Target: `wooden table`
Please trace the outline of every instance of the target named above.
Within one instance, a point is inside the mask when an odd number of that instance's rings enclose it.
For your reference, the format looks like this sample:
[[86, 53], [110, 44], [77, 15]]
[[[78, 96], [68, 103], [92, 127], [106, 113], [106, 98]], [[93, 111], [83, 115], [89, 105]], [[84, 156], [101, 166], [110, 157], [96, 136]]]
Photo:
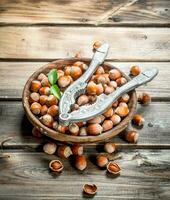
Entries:
[[[0, 199], [6, 200], [13, 199], [53, 199], [83, 199], [82, 188], [83, 184], [90, 182], [97, 184], [98, 192], [94, 199], [138, 199], [164, 199], [170, 199], [170, 67], [170, 0], [155, 0], [140, 1], [136, 0], [96, 1], [86, 0], [82, 1], [76, 0], [45, 1], [17, 0], [13, 1], [1, 0], [0, 5], [0, 126], [0, 141], [11, 139], [3, 144], [3, 155], [9, 155], [9, 158], [0, 158]], [[92, 57], [92, 43], [97, 40], [108, 42], [111, 47], [108, 58], [111, 63], [128, 73], [131, 65], [136, 63], [143, 69], [154, 67], [159, 68], [159, 74], [156, 79], [145, 87], [141, 87], [138, 91], [148, 91], [154, 99], [149, 107], [138, 106], [137, 112], [143, 114], [146, 121], [143, 129], [139, 130], [140, 137], [138, 144], [128, 144], [118, 137], [111, 139], [119, 145], [118, 153], [122, 158], [117, 161], [122, 167], [121, 175], [116, 178], [109, 177], [104, 170], [98, 169], [90, 160], [87, 169], [82, 173], [74, 169], [67, 160], [63, 161], [65, 169], [59, 177], [48, 170], [48, 164], [51, 159], [55, 159], [56, 155], [48, 156], [42, 152], [42, 145], [48, 138], [39, 139], [33, 138], [31, 132], [32, 126], [25, 117], [21, 102], [22, 89], [28, 77], [37, 69], [44, 64], [55, 59], [74, 56], [79, 50], [84, 57]], [[96, 145], [88, 145], [85, 149], [85, 154], [97, 153]]]

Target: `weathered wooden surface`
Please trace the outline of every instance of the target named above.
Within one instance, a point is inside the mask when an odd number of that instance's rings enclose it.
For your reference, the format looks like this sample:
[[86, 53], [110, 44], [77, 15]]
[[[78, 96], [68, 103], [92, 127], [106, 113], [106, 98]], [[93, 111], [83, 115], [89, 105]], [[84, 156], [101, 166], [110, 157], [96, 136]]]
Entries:
[[43, 60], [48, 59], [54, 59], [64, 57], [69, 57], [75, 54], [76, 52], [81, 51], [85, 57], [92, 57], [92, 51], [91, 51], [93, 42], [97, 40], [102, 41], [107, 41], [110, 45], [110, 50], [107, 58], [116, 61], [169, 61], [170, 49], [170, 29], [166, 28], [124, 28], [120, 27], [116, 28], [112, 27], [105, 28], [101, 27], [96, 28], [92, 27], [49, 27], [45, 26], [37, 27], [7, 27], [0, 27], [0, 59], [9, 59], [13, 58], [18, 59], [39, 59]]
[[83, 199], [82, 188], [84, 183], [95, 183], [98, 187], [98, 191], [94, 199], [108, 199], [112, 200], [134, 199], [140, 200], [149, 199], [170, 199], [170, 194], [169, 190], [170, 186], [170, 165], [169, 158], [170, 150], [135, 150], [137, 151], [125, 152], [127, 151], [118, 153], [123, 157], [121, 159], [116, 161], [122, 167], [121, 175], [115, 178], [108, 175], [105, 170], [101, 170], [89, 161], [87, 169], [81, 173], [72, 167], [72, 166], [67, 160], [63, 161], [64, 167], [62, 174], [58, 175], [49, 171], [48, 168], [48, 164], [51, 159], [55, 159], [57, 156], [51, 156], [40, 153], [8, 153], [11, 158], [1, 159], [0, 162], [0, 199], [6, 200], [13, 199], [79, 199]]
[[[0, 86], [1, 84], [0, 93], [0, 99], [11, 99], [15, 100], [16, 99], [21, 100], [22, 95], [22, 91], [25, 84], [30, 75], [36, 70], [47, 63], [48, 62], [0, 62]], [[155, 67], [159, 69], [159, 73], [157, 77], [151, 82], [146, 85], [148, 86], [141, 87], [136, 90], [140, 92], [143, 91], [147, 91], [150, 93], [154, 100], [158, 100], [163, 99], [161, 100], [166, 100], [170, 99], [170, 79], [167, 77], [170, 77], [170, 72], [169, 68], [170, 64], [169, 62], [111, 62], [114, 66], [118, 67], [126, 73], [129, 74], [130, 68], [133, 64], [139, 65], [142, 71], [143, 70]]]
[[[0, 102], [0, 119], [2, 128], [0, 134], [2, 140], [12, 136], [12, 139], [6, 143], [5, 142], [6, 147], [14, 146], [21, 146], [23, 149], [25, 145], [30, 146], [34, 148], [41, 144], [43, 140], [36, 139], [32, 137], [31, 131], [32, 127], [25, 116], [24, 117], [24, 113], [21, 102]], [[143, 115], [145, 119], [145, 124], [143, 128], [139, 130], [140, 137], [137, 145], [146, 145], [150, 146], [159, 145], [167, 145], [170, 149], [170, 139], [169, 135], [170, 129], [170, 115], [169, 111], [170, 103], [168, 102], [154, 102], [149, 106], [144, 107], [139, 105], [137, 112]], [[119, 143], [124, 143], [118, 136], [112, 140]]]
[[58, 0], [56, 1], [52, 0], [48, 1], [41, 1], [21, 0], [23, 1], [15, 0], [16, 1], [0, 0], [0, 23], [3, 24], [50, 24], [54, 25], [59, 24], [71, 24], [78, 25], [76, 24], [93, 25], [112, 25], [110, 26], [123, 25], [134, 26], [147, 25], [154, 26], [152, 25], [166, 26], [170, 24], [169, 18], [170, 14], [169, 8], [170, 4], [168, 0], [159, 0], [155, 1], [149, 0], [145, 1], [137, 0], [119, 0], [113, 1], [109, 0], [101, 1], [93, 0], [95, 1], [85, 0], [80, 2], [79, 0], [66, 0], [62, 1]]

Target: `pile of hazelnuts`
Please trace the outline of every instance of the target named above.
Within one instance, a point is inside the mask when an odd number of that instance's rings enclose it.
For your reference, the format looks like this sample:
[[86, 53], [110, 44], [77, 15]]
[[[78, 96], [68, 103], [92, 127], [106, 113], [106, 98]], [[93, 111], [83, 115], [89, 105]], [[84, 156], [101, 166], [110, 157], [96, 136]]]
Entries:
[[[58, 107], [59, 99], [51, 93], [50, 87], [51, 87], [47, 74], [40, 73], [37, 79], [31, 82], [29, 102], [32, 113], [37, 116], [42, 123], [46, 126], [64, 134], [68, 134], [76, 136], [98, 135], [113, 128], [115, 126], [120, 123], [122, 119], [128, 115], [129, 111], [128, 103], [130, 98], [129, 94], [126, 93], [115, 102], [103, 114], [92, 119], [86, 122], [80, 122], [72, 124], [68, 126], [63, 126], [58, 123]], [[97, 98], [97, 96], [103, 93], [107, 95], [113, 92], [127, 82], [126, 78], [122, 76], [121, 72], [117, 69], [109, 69], [103, 66], [99, 66], [89, 82], [88, 83], [85, 94], [79, 96], [71, 109], [72, 111], [78, 109], [83, 105], [95, 102]], [[84, 154], [83, 146], [79, 144], [73, 144], [72, 146], [63, 144], [58, 146], [55, 142], [48, 142], [43, 147], [44, 152], [48, 154], [56, 154], [61, 158], [67, 159], [71, 156], [74, 156], [75, 167], [79, 170], [84, 170], [87, 166], [87, 158]], [[81, 61], [77, 61], [71, 66], [66, 66], [57, 70], [58, 76], [57, 84], [62, 94], [69, 85], [83, 74], [87, 68], [87, 65]], [[109, 142], [104, 144], [104, 149], [105, 153], [101, 153], [96, 156], [96, 163], [98, 167], [107, 169], [107, 172], [113, 175], [118, 175], [121, 170], [120, 166], [112, 159], [110, 161], [109, 155], [113, 154], [117, 148], [116, 144]], [[135, 130], [128, 130], [124, 135], [124, 139], [129, 142], [134, 143], [138, 141], [139, 133]], [[55, 172], [61, 172], [64, 167], [60, 160], [52, 160], [49, 164], [50, 169]], [[83, 186], [83, 190], [86, 194], [95, 195], [97, 191], [97, 186], [93, 184], [86, 184]], [[151, 101], [151, 96], [147, 93], [142, 93], [138, 95], [138, 101], [144, 105], [148, 105]], [[137, 126], [142, 126], [145, 120], [140, 114], [135, 114], [131, 122]], [[133, 77], [139, 75], [141, 70], [138, 66], [132, 66], [129, 74]], [[34, 127], [32, 133], [35, 137], [40, 137], [42, 136], [39, 130]], [[101, 46], [101, 42], [95, 42], [93, 46], [94, 50]], [[80, 53], [76, 54], [76, 58], [80, 58]]]

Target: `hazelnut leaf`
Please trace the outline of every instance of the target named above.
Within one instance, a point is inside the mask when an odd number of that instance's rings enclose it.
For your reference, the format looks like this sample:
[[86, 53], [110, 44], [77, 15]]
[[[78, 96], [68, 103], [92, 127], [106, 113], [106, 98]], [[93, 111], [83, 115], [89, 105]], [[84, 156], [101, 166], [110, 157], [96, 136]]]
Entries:
[[53, 85], [54, 85], [58, 79], [58, 76], [57, 69], [53, 69], [49, 71], [51, 72], [48, 73], [48, 79], [52, 86]]
[[52, 94], [58, 98], [59, 100], [61, 97], [61, 93], [59, 87], [55, 84], [53, 85], [52, 85], [50, 89]]

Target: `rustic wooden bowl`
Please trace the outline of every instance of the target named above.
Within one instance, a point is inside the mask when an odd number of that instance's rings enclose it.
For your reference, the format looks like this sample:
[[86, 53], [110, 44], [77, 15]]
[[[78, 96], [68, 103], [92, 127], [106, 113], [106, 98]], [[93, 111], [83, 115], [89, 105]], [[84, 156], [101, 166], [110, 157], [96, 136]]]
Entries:
[[[53, 68], [61, 69], [63, 66], [67, 65], [71, 65], [75, 62], [79, 60], [80, 62], [80, 60], [88, 64], [89, 64], [90, 60], [91, 59], [86, 59], [84, 58], [80, 59], [76, 59], [73, 58], [69, 59], [57, 60], [48, 64], [47, 64], [39, 69], [31, 75], [31, 76], [28, 80], [24, 88], [23, 93], [22, 99], [23, 105], [24, 108], [27, 116], [31, 123], [37, 128], [45, 135], [58, 141], [70, 143], [83, 143], [100, 142], [106, 140], [107, 140], [118, 134], [125, 129], [135, 113], [137, 102], [136, 92], [134, 91], [130, 93], [129, 109], [130, 111], [127, 117], [126, 117], [116, 126], [110, 130], [99, 135], [95, 136], [74, 136], [61, 133], [51, 129], [43, 125], [35, 115], [30, 111], [30, 107], [28, 99], [29, 99], [30, 91], [29, 92], [31, 81], [37, 78], [38, 75], [42, 72], [46, 74], [47, 73]], [[107, 63], [104, 63], [103, 66], [105, 66], [109, 68], [117, 68]], [[123, 76], [128, 80], [130, 80], [130, 79], [127, 75], [122, 72]]]

